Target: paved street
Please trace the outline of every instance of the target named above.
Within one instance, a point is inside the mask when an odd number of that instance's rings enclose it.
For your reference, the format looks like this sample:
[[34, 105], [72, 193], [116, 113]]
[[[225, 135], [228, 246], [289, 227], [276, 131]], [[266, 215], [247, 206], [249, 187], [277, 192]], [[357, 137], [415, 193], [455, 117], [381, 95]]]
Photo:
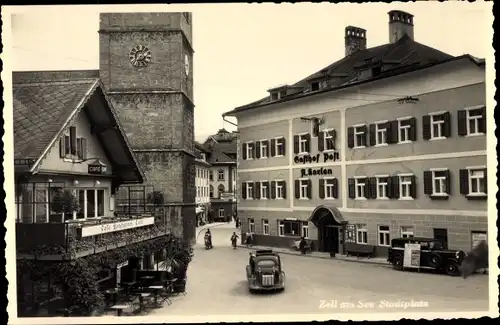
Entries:
[[[151, 315], [181, 315], [250, 314], [328, 313], [349, 312], [403, 312], [403, 307], [382, 308], [377, 305], [384, 301], [391, 303], [420, 302], [429, 307], [408, 307], [405, 311], [412, 312], [469, 311], [488, 310], [488, 276], [480, 275], [472, 276], [466, 280], [443, 275], [409, 272], [399, 272], [382, 265], [287, 255], [282, 255], [283, 266], [286, 273], [286, 289], [283, 293], [271, 294], [249, 294], [247, 287], [245, 272], [249, 250], [241, 248], [234, 250], [230, 247], [230, 235], [235, 229], [231, 223], [210, 228], [213, 235], [214, 249], [206, 251], [203, 246], [203, 231], [199, 237], [194, 259], [188, 272], [187, 296], [174, 297], [172, 305], [153, 311]], [[363, 308], [359, 307], [361, 302], [366, 304]], [[374, 303], [375, 307], [369, 304]]]

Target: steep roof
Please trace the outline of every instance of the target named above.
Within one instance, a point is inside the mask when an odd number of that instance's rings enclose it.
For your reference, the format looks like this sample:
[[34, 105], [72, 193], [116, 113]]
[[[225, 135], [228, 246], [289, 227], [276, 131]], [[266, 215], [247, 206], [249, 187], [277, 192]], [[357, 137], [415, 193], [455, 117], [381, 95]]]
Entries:
[[[309, 85], [310, 81], [314, 79], [323, 79], [329, 81], [329, 89], [331, 90], [356, 84], [361, 81], [366, 82], [416, 70], [425, 66], [453, 59], [453, 56], [415, 41], [405, 34], [401, 39], [396, 42], [370, 48], [358, 51], [335, 62], [297, 82], [286, 87], [294, 90], [278, 100], [271, 100], [270, 96], [261, 99], [236, 108], [223, 114], [227, 116], [246, 110], [274, 103], [287, 101], [303, 97], [312, 93], [325, 91], [324, 89], [320, 91], [311, 91]], [[392, 68], [383, 71], [375, 77], [368, 78], [363, 80], [358, 79], [358, 74], [360, 66], [378, 62], [385, 63]]]
[[117, 118], [117, 113], [111, 105], [102, 86], [101, 82], [94, 71], [35, 71], [31, 72], [14, 72], [13, 76], [14, 118], [14, 159], [28, 159], [34, 161], [31, 172], [37, 171], [41, 162], [66, 129], [80, 113], [85, 114], [91, 121], [95, 121], [94, 125], [103, 127], [103, 133], [97, 137], [116, 171], [125, 182], [135, 183], [144, 181], [144, 175], [137, 162], [126, 137]]
[[235, 159], [230, 158], [229, 156], [222, 152], [216, 149], [214, 151], [213, 149], [209, 155], [208, 161], [211, 165], [230, 164], [236, 164], [236, 163]]

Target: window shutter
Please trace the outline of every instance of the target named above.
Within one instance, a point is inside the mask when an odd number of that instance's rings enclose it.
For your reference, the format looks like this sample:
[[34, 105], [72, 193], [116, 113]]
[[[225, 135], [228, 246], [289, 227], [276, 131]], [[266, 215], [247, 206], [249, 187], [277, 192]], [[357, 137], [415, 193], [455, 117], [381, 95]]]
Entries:
[[294, 135], [294, 153], [297, 154], [299, 153], [299, 135]]
[[284, 181], [279, 182], [281, 183], [282, 187], [282, 191], [283, 199], [286, 199], [287, 191], [286, 182]]
[[460, 183], [460, 194], [464, 195], [468, 195], [469, 193], [469, 171], [466, 169], [460, 169], [459, 173]]
[[298, 199], [300, 198], [300, 180], [295, 180], [295, 198]]
[[270, 182], [271, 186], [270, 184], [270, 188], [271, 196], [270, 194], [271, 199], [276, 199], [276, 181], [272, 181]]
[[337, 199], [338, 197], [338, 180], [336, 177], [333, 181], [333, 197]]
[[252, 198], [255, 199], [256, 197], [256, 183], [253, 183], [252, 190]]
[[366, 146], [368, 145], [368, 129], [366, 125], [365, 124], [362, 128], [363, 132], [364, 143], [361, 145]]
[[265, 140], [266, 145], [266, 149], [265, 151], [266, 153], [266, 157], [269, 157], [270, 150], [269, 146], [270, 148], [270, 142], [269, 140]]
[[409, 121], [410, 124], [409, 137], [411, 141], [416, 141], [417, 139], [417, 121], [415, 117], [411, 117]]
[[353, 178], [349, 178], [348, 181], [348, 192], [349, 198], [354, 199], [355, 197], [355, 180]]
[[433, 193], [432, 186], [432, 171], [424, 171], [423, 175], [424, 179], [424, 194], [429, 195], [430, 195]]
[[308, 134], [306, 136], [307, 141], [306, 144], [306, 152], [310, 153], [311, 145], [311, 136], [312, 135]]
[[457, 113], [458, 131], [458, 135], [461, 136], [466, 136], [467, 134], [467, 114], [466, 110], [459, 110]]
[[443, 136], [447, 138], [451, 137], [451, 116], [450, 112], [445, 112], [443, 115], [444, 122], [443, 127]]
[[69, 128], [70, 138], [70, 145], [71, 155], [77, 155], [77, 144], [76, 131], [76, 127], [73, 126]]
[[66, 156], [71, 154], [71, 149], [70, 136], [65, 135], [64, 138], [65, 138], [64, 142], [65, 148], [65, 154]]
[[256, 141], [255, 144], [255, 158], [257, 159], [261, 157], [261, 143], [260, 141]]
[[370, 198], [375, 199], [377, 198], [377, 178], [375, 177], [373, 177], [369, 179], [370, 193]]
[[325, 180], [323, 179], [319, 179], [319, 195], [320, 199], [324, 199], [325, 197]]
[[486, 127], [487, 129], [486, 122], [486, 108], [484, 107], [481, 109], [481, 113], [482, 117], [478, 122], [479, 126], [478, 128], [480, 133], [486, 133]]
[[60, 158], [64, 158], [65, 156], [65, 143], [64, 145], [65, 136], [62, 136], [59, 141], [59, 148]]
[[347, 132], [348, 149], [349, 148], [353, 148], [354, 146], [354, 127], [348, 127]]
[[79, 159], [83, 159], [82, 141], [82, 138], [77, 138], [76, 146], [77, 150], [77, 156]]
[[246, 160], [247, 158], [247, 143], [243, 143], [242, 148], [242, 156], [243, 160]]
[[374, 124], [370, 124], [369, 127], [369, 145], [371, 146], [375, 146], [376, 144], [376, 125]]
[[412, 198], [416, 198], [417, 196], [417, 186], [416, 177], [417, 176], [413, 175], [411, 177], [410, 195]]
[[283, 155], [284, 156], [286, 152], [286, 142], [285, 138], [282, 138], [281, 141], [283, 145], [282, 146], [281, 153], [280, 151], [281, 155]]
[[451, 175], [449, 170], [446, 170], [445, 175], [446, 175], [445, 186], [445, 190], [447, 194], [451, 194]]
[[306, 181], [308, 182], [307, 192], [309, 200], [310, 199], [312, 198], [312, 181], [310, 180]]
[[431, 116], [429, 115], [425, 115], [423, 116], [422, 125], [422, 136], [424, 140], [430, 140], [431, 138]]
[[248, 183], [244, 182], [242, 184], [242, 197], [243, 199], [247, 199], [247, 184]]
[[487, 169], [485, 169], [487, 168], [483, 169], [484, 174], [485, 188], [485, 193], [488, 193], [487, 186]]
[[399, 184], [399, 176], [392, 176], [392, 188], [391, 190], [392, 194], [392, 198], [396, 198], [396, 199], [400, 197]]
[[88, 151], [87, 144], [87, 139], [83, 138], [81, 140], [82, 159], [84, 160], [88, 158], [87, 155], [87, 149]]
[[318, 151], [321, 152], [325, 150], [324, 144], [325, 140], [325, 132], [323, 131], [318, 133]]
[[255, 185], [254, 191], [255, 193], [254, 198], [259, 199], [261, 198], [261, 184], [262, 183], [258, 182], [253, 183], [255, 184], [254, 187]]
[[371, 187], [370, 178], [366, 178], [364, 179], [365, 185], [364, 197], [368, 199], [371, 198]]
[[271, 139], [271, 148], [270, 153], [272, 154], [269, 156], [273, 157], [276, 156], [276, 141], [275, 139]]

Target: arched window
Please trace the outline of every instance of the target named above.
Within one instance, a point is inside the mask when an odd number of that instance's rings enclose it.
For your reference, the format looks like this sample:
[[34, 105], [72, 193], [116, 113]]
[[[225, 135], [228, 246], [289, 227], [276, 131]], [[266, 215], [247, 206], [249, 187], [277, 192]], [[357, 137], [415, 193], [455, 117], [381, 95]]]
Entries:
[[212, 198], [213, 198], [213, 193], [214, 195], [213, 191], [214, 193], [214, 189], [212, 185], [210, 185], [209, 190], [209, 197]]
[[225, 188], [223, 184], [220, 184], [218, 187], [218, 194], [220, 199], [221, 195], [222, 194], [225, 192]]

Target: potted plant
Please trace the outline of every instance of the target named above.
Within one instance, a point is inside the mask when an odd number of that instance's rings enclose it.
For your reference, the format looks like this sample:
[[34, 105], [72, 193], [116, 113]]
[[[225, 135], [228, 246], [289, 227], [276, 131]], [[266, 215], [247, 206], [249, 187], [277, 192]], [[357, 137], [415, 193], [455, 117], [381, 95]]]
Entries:
[[56, 189], [52, 194], [50, 206], [50, 210], [56, 214], [50, 214], [49, 221], [52, 222], [64, 222], [64, 219], [68, 219], [72, 218], [73, 212], [78, 210], [79, 206], [78, 201], [75, 195], [69, 190]]
[[176, 278], [177, 280], [174, 285], [174, 292], [181, 293], [185, 291], [187, 270], [188, 266], [192, 259], [193, 255], [193, 249], [187, 244], [182, 242], [177, 238], [170, 238], [166, 248], [166, 259], [165, 264], [167, 268], [170, 272], [173, 278]]

